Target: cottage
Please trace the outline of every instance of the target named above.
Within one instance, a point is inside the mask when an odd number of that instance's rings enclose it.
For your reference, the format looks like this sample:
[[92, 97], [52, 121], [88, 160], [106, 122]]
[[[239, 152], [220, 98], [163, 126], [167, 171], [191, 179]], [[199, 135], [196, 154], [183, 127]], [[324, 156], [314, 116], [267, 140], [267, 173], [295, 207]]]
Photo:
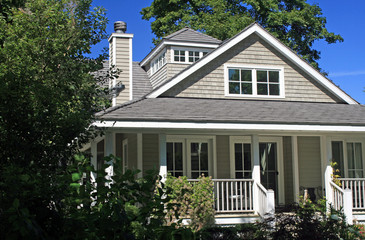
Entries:
[[[221, 41], [186, 27], [166, 37], [140, 62], [132, 62], [132, 34], [126, 32], [125, 22], [117, 22], [109, 39], [110, 63], [123, 71], [120, 77], [110, 82], [110, 87], [118, 87], [123, 90], [112, 98], [113, 107], [97, 114], [95, 125], [107, 128], [105, 137], [93, 140], [89, 145], [94, 166], [99, 166], [104, 155], [113, 154], [122, 158], [124, 168], [136, 168], [143, 171], [156, 167], [164, 178], [169, 173], [175, 176], [185, 175], [192, 180], [201, 175], [212, 176], [214, 183], [216, 224], [229, 224], [253, 221], [281, 205], [297, 201], [306, 189], [313, 200], [325, 197], [338, 208], [343, 206], [350, 222], [353, 217], [361, 220], [365, 210], [365, 108], [357, 102], [257, 23], [252, 24], [230, 39]], [[331, 161], [338, 163], [342, 183], [341, 188], [333, 183]]]

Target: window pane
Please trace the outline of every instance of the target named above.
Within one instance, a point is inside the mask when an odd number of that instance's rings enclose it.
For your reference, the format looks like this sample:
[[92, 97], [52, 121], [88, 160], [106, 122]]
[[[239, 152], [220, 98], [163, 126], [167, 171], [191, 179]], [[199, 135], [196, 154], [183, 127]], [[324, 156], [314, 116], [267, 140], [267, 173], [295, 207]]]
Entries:
[[203, 56], [204, 56], [209, 52], [203, 52]]
[[180, 61], [182, 62], [185, 62], [185, 57], [180, 57]]
[[269, 143], [267, 144], [268, 160], [268, 170], [272, 170], [276, 171], [276, 143]]
[[167, 169], [168, 171], [172, 171], [174, 170], [173, 167], [173, 143], [166, 143], [166, 147], [167, 161]]
[[199, 170], [199, 152], [198, 154], [199, 148], [199, 143], [191, 143], [191, 170]]
[[361, 169], [361, 170], [363, 169], [362, 158], [362, 154], [361, 143], [354, 143], [355, 151], [354, 158], [355, 156], [356, 165], [356, 169]]
[[234, 94], [240, 94], [240, 84], [237, 82], [238, 83], [234, 82], [230, 82], [229, 85], [229, 93]]
[[260, 82], [267, 82], [267, 71], [257, 71], [257, 81]]
[[277, 84], [270, 84], [269, 87], [270, 94], [268, 95], [279, 95], [279, 85]]
[[257, 84], [257, 91], [258, 95], [268, 95], [268, 93], [267, 84]]
[[235, 178], [238, 179], [243, 179], [243, 173], [241, 172], [236, 172], [235, 174]]
[[342, 142], [338, 141], [334, 142], [332, 142], [332, 154], [333, 162], [337, 163], [336, 164], [336, 169], [337, 169], [341, 172], [337, 173], [342, 177], [345, 177], [344, 173], [343, 164], [343, 146]]
[[197, 179], [199, 176], [199, 172], [192, 172], [191, 175], [193, 179]]
[[175, 50], [174, 53], [175, 56], [179, 55], [179, 51], [177, 50]]
[[200, 162], [201, 160], [200, 166], [200, 170], [208, 170], [208, 148], [207, 143], [200, 143], [201, 148], [200, 151]]
[[189, 52], [189, 56], [194, 56], [194, 52], [190, 51]]
[[244, 144], [244, 170], [249, 170], [249, 171], [253, 170], [251, 168], [251, 145], [249, 144]]
[[203, 172], [199, 175], [201, 176], [204, 175], [204, 177], [210, 176], [209, 175], [209, 173], [207, 172]]
[[347, 143], [347, 148], [348, 164], [348, 168], [351, 169], [355, 169], [354, 157], [354, 153], [353, 144], [351, 143]]
[[177, 177], [183, 176], [183, 173], [181, 172], [175, 172], [174, 176]]
[[194, 58], [193, 57], [189, 57], [189, 62], [194, 62]]
[[239, 70], [237, 69], [229, 69], [229, 80], [239, 81]]
[[175, 170], [183, 170], [183, 166], [182, 153], [183, 155], [182, 150], [182, 143], [175, 143]]
[[243, 157], [242, 150], [242, 144], [238, 143], [236, 143], [235, 146], [235, 170], [243, 170], [242, 161], [243, 163], [242, 159]]
[[260, 162], [260, 168], [262, 172], [266, 172], [267, 166], [267, 155], [265, 149], [266, 151], [266, 144], [264, 143], [260, 143], [259, 146]]
[[251, 72], [253, 71], [249, 70], [241, 70], [241, 81], [246, 81], [251, 82], [252, 80], [252, 74]]
[[270, 82], [274, 82], [278, 83], [279, 81], [279, 72], [275, 71], [269, 71], [269, 80]]
[[175, 56], [174, 59], [174, 61], [179, 61], [179, 57], [177, 56]]
[[241, 83], [242, 93], [243, 94], [252, 94], [252, 84], [250, 83]]

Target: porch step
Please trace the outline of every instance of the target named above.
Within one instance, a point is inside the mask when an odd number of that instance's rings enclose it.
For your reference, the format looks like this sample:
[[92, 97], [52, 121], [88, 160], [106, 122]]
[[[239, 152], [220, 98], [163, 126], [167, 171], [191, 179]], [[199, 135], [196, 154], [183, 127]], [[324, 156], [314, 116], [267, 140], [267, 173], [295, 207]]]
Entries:
[[215, 224], [220, 225], [230, 225], [248, 223], [253, 223], [257, 221], [260, 221], [261, 219], [259, 215], [254, 213], [245, 213], [243, 214], [216, 214], [215, 217]]

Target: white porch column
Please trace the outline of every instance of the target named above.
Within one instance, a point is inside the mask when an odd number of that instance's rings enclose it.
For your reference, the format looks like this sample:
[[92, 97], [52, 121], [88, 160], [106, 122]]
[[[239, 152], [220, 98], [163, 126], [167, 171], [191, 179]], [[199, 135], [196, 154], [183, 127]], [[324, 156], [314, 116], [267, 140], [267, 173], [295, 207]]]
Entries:
[[138, 168], [141, 172], [138, 175], [138, 176], [140, 179], [143, 175], [143, 137], [142, 133], [137, 133], [137, 170]]
[[159, 152], [160, 166], [160, 170], [159, 174], [162, 178], [163, 183], [164, 182], [167, 176], [167, 167], [166, 150], [166, 134], [159, 134]]
[[272, 189], [268, 189], [270, 190], [267, 190], [267, 213], [271, 215], [275, 214], [275, 194], [273, 190]]
[[255, 183], [253, 190], [254, 190], [253, 193], [254, 211], [258, 212], [259, 211], [259, 207], [258, 202], [259, 202], [258, 195], [258, 186], [256, 186], [257, 183], [261, 183], [260, 172], [260, 165], [259, 146], [259, 140], [258, 135], [252, 135], [252, 150], [253, 160], [252, 177]]
[[331, 188], [330, 182], [332, 181], [332, 177], [333, 171], [331, 164], [332, 157], [332, 153], [331, 138], [326, 136], [321, 136], [321, 143], [322, 161], [324, 168], [324, 176], [325, 194], [327, 202], [327, 207], [329, 207], [329, 204], [332, 203], [333, 198]]
[[[91, 165], [93, 166], [94, 170], [97, 170], [97, 143], [96, 141], [92, 141], [90, 144], [91, 156]], [[96, 181], [96, 176], [97, 178], [96, 172], [91, 172], [91, 181], [94, 182]]]
[[[104, 142], [104, 156], [108, 156], [111, 155], [115, 156], [115, 133], [113, 132], [106, 132]], [[113, 168], [113, 161], [110, 161], [105, 164], [107, 164], [110, 166], [104, 171], [106, 172], [108, 176], [113, 176], [114, 173]]]
[[291, 137], [292, 141], [291, 143], [292, 147], [292, 163], [293, 181], [293, 188], [294, 200], [295, 202], [299, 202], [299, 165], [298, 158], [299, 160], [298, 153], [298, 138], [297, 136], [293, 136]]

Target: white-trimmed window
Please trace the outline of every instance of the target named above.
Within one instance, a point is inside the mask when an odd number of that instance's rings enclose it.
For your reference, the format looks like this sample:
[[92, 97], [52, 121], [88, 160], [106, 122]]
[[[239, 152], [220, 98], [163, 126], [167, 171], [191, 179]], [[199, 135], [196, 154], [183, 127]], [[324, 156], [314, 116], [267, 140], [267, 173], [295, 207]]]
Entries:
[[225, 92], [226, 96], [249, 97], [255, 97], [284, 98], [284, 87], [283, 68], [272, 67], [250, 66], [225, 66]]
[[357, 178], [364, 178], [364, 141], [356, 140], [349, 140], [345, 141], [341, 140], [333, 140], [332, 143], [332, 160], [337, 163], [336, 168], [340, 171], [339, 175], [342, 177]]
[[183, 176], [183, 142], [168, 142], [166, 143], [167, 163], [167, 169], [170, 174], [175, 177]]
[[152, 74], [154, 74], [156, 72], [166, 64], [166, 52], [164, 52], [162, 53], [153, 60], [150, 65], [151, 73]]
[[230, 142], [231, 165], [233, 166], [230, 171], [234, 171], [230, 174], [233, 176], [237, 179], [251, 179], [252, 177], [252, 161], [251, 142], [251, 138], [249, 137], [230, 137]]
[[171, 53], [172, 51], [172, 56], [171, 56], [174, 63], [184, 63], [189, 64], [193, 63], [197, 61], [208, 53], [209, 52], [205, 49], [195, 49], [181, 48], [173, 47]]

